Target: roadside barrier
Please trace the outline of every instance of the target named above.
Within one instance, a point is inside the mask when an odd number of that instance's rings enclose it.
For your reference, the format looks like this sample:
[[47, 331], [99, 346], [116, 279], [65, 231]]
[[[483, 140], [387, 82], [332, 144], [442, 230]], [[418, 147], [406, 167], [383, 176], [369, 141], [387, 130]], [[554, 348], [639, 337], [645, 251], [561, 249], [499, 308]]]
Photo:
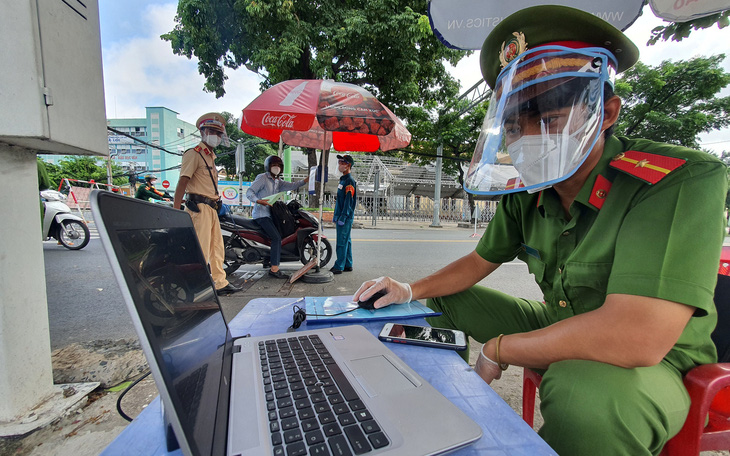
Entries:
[[90, 194], [92, 190], [97, 189], [111, 191], [117, 193], [121, 193], [121, 187], [116, 185], [110, 184], [100, 183], [93, 180], [88, 181], [68, 178], [63, 178], [59, 184], [58, 191], [60, 192], [65, 188], [68, 192], [66, 203], [71, 209], [77, 209], [84, 222], [87, 222], [83, 212], [90, 209]]

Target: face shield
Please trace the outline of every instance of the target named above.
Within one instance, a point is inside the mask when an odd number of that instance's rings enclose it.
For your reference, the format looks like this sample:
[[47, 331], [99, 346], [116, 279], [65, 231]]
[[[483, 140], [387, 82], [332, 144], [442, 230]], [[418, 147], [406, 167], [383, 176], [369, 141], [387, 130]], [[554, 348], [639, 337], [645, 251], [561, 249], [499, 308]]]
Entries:
[[603, 88], [605, 81], [613, 84], [615, 60], [601, 48], [572, 49], [561, 46], [543, 46], [522, 54], [504, 69], [497, 80], [472, 160], [465, 181], [465, 190], [470, 193], [489, 195], [509, 193], [525, 190], [535, 192], [567, 179], [579, 168], [591, 151], [601, 131], [603, 116]]

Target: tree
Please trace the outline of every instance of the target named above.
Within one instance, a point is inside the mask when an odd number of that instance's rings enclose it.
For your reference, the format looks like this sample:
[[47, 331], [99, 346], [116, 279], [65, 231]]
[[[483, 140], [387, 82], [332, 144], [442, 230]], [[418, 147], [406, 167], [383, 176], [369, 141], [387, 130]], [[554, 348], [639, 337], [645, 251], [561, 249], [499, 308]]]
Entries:
[[449, 49], [440, 43], [431, 30], [426, 14], [427, 0], [374, 0], [363, 2], [325, 0], [316, 2], [308, 0], [236, 0], [183, 0], [179, 0], [175, 29], [161, 37], [170, 42], [174, 53], [191, 58], [194, 54], [199, 60], [199, 72], [206, 77], [205, 90], [223, 97], [225, 78], [224, 68], [236, 69], [244, 66], [264, 77], [262, 90], [285, 80], [298, 78], [317, 79], [324, 78], [356, 84], [365, 87], [386, 104], [396, 106], [430, 100], [443, 100], [445, 95], [458, 91], [458, 84], [446, 71], [444, 60], [454, 65], [468, 53]]
[[51, 184], [50, 188], [54, 190], [58, 188], [59, 184], [64, 177], [60, 166], [54, 164], [43, 160], [39, 156], [38, 160], [43, 161]]
[[[289, 79], [329, 79], [356, 84], [368, 90], [398, 115], [405, 115], [404, 106], [432, 102], [442, 102], [459, 91], [458, 82], [448, 74], [444, 62], [454, 65], [469, 52], [452, 50], [441, 44], [433, 34], [426, 14], [427, 0], [374, 0], [363, 2], [325, 0], [314, 2], [307, 0], [236, 0], [231, 5], [231, 0], [179, 0], [175, 29], [161, 37], [170, 42], [175, 54], [199, 58], [199, 72], [207, 78], [203, 88], [219, 97], [224, 96], [225, 68], [237, 69], [242, 66], [263, 76], [262, 90]], [[318, 165], [315, 149], [306, 149], [309, 167]]]
[[224, 166], [226, 173], [230, 176], [237, 175], [235, 156], [236, 148], [238, 143], [243, 143], [245, 146], [245, 170], [242, 177], [244, 181], [252, 181], [258, 173], [263, 172], [263, 162], [267, 155], [275, 155], [278, 151], [270, 143], [258, 138], [244, 133], [238, 128], [236, 119], [231, 113], [223, 112], [222, 115], [226, 120], [226, 131], [231, 141], [231, 147], [218, 146], [215, 150], [217, 156], [215, 164]]
[[[100, 162], [101, 159], [89, 156], [69, 156], [63, 160], [57, 165], [46, 163], [46, 168], [54, 189], [57, 188], [63, 178], [68, 178], [86, 181], [93, 180], [100, 183], [107, 183], [107, 170], [105, 162]], [[128, 178], [124, 175], [124, 171], [120, 165], [112, 162], [112, 167], [113, 183], [116, 185], [121, 185], [128, 182]]]
[[664, 26], [657, 27], [652, 30], [652, 34], [647, 44], [651, 45], [656, 43], [660, 40], [665, 41], [669, 40], [680, 41], [684, 38], [688, 37], [693, 30], [706, 29], [716, 25], [721, 29], [730, 25], [730, 9], [719, 13], [685, 22], [677, 22]]
[[625, 72], [616, 84], [616, 92], [624, 101], [622, 112], [616, 127], [616, 133], [632, 137], [639, 137], [699, 149], [698, 134], [730, 126], [730, 97], [718, 97], [718, 93], [730, 83], [730, 75], [721, 68], [720, 64], [725, 58], [724, 53], [716, 56], [706, 57], [696, 57], [687, 61], [665, 61], [656, 67], [648, 66], [640, 62]]
[[[464, 187], [465, 170], [464, 165], [469, 163], [472, 157], [488, 104], [483, 102], [461, 116], [459, 112], [469, 102], [453, 99], [449, 104], [453, 108], [446, 112], [440, 112], [433, 103], [426, 107], [411, 107], [409, 115], [410, 120], [409, 127], [413, 137], [408, 149], [416, 154], [411, 155], [405, 154], [405, 159], [422, 165], [430, 164], [434, 162], [437, 156], [437, 147], [442, 144], [442, 173], [457, 177], [459, 183]], [[474, 210], [474, 198], [473, 194], [468, 194], [471, 215]]]

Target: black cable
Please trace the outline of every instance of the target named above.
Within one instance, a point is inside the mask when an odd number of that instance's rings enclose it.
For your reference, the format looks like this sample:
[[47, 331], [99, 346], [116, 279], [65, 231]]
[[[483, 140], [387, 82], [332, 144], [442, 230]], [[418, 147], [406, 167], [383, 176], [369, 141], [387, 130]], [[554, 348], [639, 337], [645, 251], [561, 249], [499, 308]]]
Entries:
[[121, 401], [128, 391], [129, 391], [142, 380], [148, 376], [152, 372], [149, 371], [136, 380], [123, 391], [118, 398], [116, 405], [118, 413], [127, 421], [131, 422], [133, 419], [124, 413], [121, 406]]
[[341, 312], [333, 314], [307, 314], [305, 310], [294, 304], [293, 309], [294, 314], [293, 317], [293, 324], [289, 327], [287, 331], [290, 332], [299, 328], [304, 321], [305, 321], [307, 316], [315, 316], [328, 317], [341, 315], [352, 312], [360, 307], [358, 307]]

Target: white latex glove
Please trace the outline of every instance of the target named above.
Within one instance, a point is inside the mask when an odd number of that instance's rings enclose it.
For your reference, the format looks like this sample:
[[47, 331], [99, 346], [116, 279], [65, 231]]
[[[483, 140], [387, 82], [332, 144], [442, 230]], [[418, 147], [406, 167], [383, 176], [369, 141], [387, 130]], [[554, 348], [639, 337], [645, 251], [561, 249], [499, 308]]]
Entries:
[[412, 291], [409, 284], [396, 281], [389, 277], [381, 277], [374, 280], [370, 280], [363, 283], [353, 296], [353, 301], [367, 300], [375, 293], [382, 290], [387, 293], [374, 303], [375, 308], [379, 308], [384, 307], [392, 303], [397, 304], [407, 303], [412, 301]]
[[490, 384], [494, 380], [500, 378], [502, 371], [497, 363], [486, 356], [483, 351], [486, 344], [484, 344], [480, 350], [480, 354], [476, 362], [474, 369], [477, 373], [486, 383]]

